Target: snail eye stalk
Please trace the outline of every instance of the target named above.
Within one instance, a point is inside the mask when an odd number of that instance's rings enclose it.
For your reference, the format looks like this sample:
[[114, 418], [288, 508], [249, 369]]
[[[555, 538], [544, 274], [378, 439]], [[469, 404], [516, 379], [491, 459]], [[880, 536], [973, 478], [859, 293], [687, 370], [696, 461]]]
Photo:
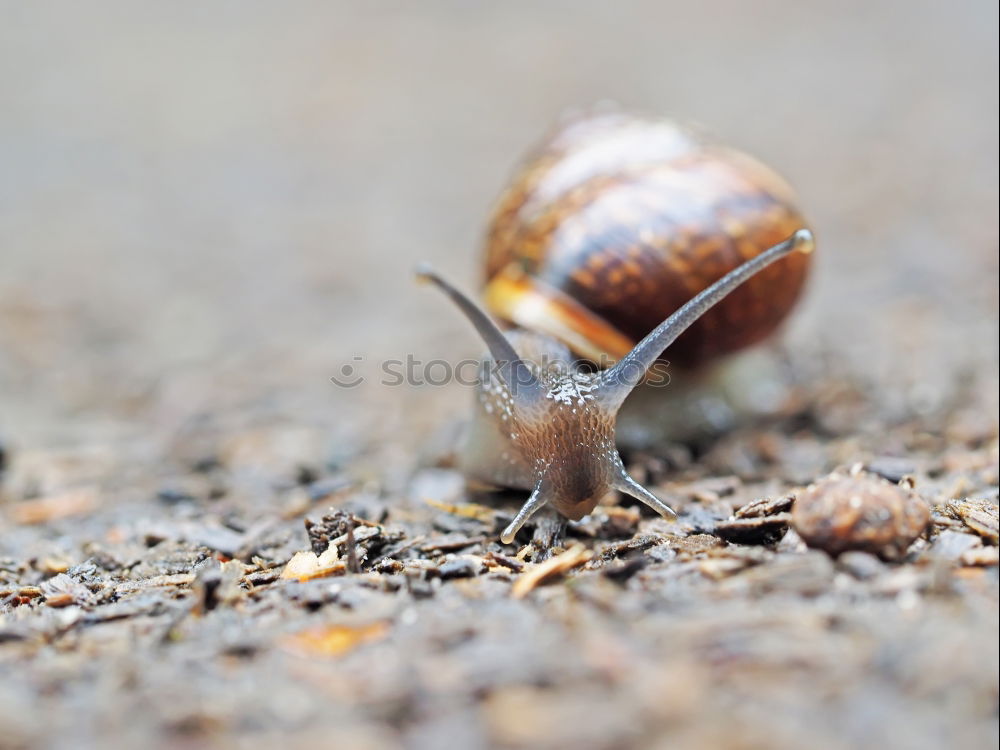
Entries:
[[793, 252], [810, 253], [814, 250], [813, 234], [807, 229], [800, 229], [788, 239], [740, 265], [690, 300], [660, 324], [602, 376], [599, 392], [599, 398], [610, 413], [615, 413], [627, 396], [644, 378], [646, 372], [669, 346], [689, 327], [710, 309], [750, 278], [768, 266]]
[[499, 369], [500, 374], [512, 395], [526, 403], [541, 394], [542, 387], [530, 369], [497, 326], [481, 308], [463, 293], [440, 276], [428, 264], [422, 263], [416, 268], [416, 275], [419, 280], [431, 283], [446, 294], [473, 325], [488, 348], [493, 360], [501, 365]]

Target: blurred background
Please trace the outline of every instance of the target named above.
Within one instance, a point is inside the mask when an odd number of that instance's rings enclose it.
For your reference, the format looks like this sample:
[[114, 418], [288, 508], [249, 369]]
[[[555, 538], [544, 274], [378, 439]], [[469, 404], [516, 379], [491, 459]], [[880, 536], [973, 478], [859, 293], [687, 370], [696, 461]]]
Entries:
[[[996, 471], [998, 367], [998, 23], [996, 3], [983, 0], [496, 2], [0, 2], [0, 723], [3, 747], [395, 747], [492, 746], [611, 747], [659, 741], [671, 747], [996, 747], [997, 699]], [[458, 535], [492, 533], [488, 525], [423, 501], [464, 501], [460, 475], [432, 467], [472, 399], [463, 387], [384, 388], [377, 381], [384, 358], [460, 359], [481, 353], [473, 331], [439, 293], [413, 283], [413, 265], [425, 258], [467, 290], [475, 289], [489, 210], [522, 157], [565, 114], [603, 102], [692, 122], [779, 170], [794, 185], [819, 241], [809, 290], [776, 346], [804, 394], [781, 422], [731, 432], [700, 455], [674, 445], [635, 460], [686, 514], [671, 541], [641, 552], [652, 515], [634, 513], [638, 556], [589, 538], [607, 564], [515, 600], [502, 572], [440, 583]], [[777, 494], [859, 460], [898, 476], [915, 470], [927, 499], [981, 498], [986, 544], [938, 507], [936, 538], [916, 541], [913, 561], [888, 565], [864, 554], [852, 567], [793, 541], [780, 551], [716, 543], [703, 532], [743, 503]], [[405, 576], [366, 572], [304, 583], [275, 580], [293, 554], [309, 546], [303, 522], [336, 507], [401, 528]], [[339, 640], [373, 622], [391, 629], [351, 655], [289, 650], [287, 637], [325, 623]], [[332, 385], [346, 363], [369, 380], [353, 390]]]
[[997, 358], [997, 9], [994, 3], [919, 1], [609, 3], [568, 1], [542, 3], [106, 3], [92, 4], [4, 3], [0, 41], [0, 439], [27, 449], [99, 444], [141, 466], [196, 432], [259, 419], [313, 425], [333, 436], [324, 451], [349, 455], [366, 443], [404, 459], [423, 431], [465, 413], [467, 402], [444, 389], [333, 388], [328, 378], [357, 355], [370, 374], [384, 357], [459, 358], [480, 350], [465, 324], [437, 295], [412, 283], [414, 262], [426, 258], [470, 290], [478, 281], [478, 259], [488, 210], [522, 155], [566, 112], [602, 101], [692, 121], [771, 164], [794, 184], [819, 237], [818, 263], [807, 299], [787, 331], [788, 348], [820, 348], [906, 409], [931, 409], [954, 392], [950, 384], [971, 382], [994, 411]]

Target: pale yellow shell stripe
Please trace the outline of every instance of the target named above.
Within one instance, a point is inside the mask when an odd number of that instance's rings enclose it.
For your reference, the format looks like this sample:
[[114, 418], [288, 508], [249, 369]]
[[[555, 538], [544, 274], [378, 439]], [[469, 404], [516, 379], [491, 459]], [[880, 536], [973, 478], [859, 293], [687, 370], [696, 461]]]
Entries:
[[511, 263], [487, 283], [483, 292], [484, 304], [498, 317], [524, 329], [547, 334], [564, 343], [578, 355], [598, 362], [609, 359], [615, 361], [624, 356], [633, 348], [635, 341], [597, 316], [567, 294], [526, 275], [518, 263]]

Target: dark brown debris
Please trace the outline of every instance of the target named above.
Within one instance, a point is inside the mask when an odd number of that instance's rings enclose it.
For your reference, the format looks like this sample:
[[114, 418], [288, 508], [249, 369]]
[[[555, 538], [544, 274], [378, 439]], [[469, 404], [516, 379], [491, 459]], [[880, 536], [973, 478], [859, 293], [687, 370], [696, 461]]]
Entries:
[[787, 531], [791, 520], [791, 514], [786, 512], [767, 516], [739, 517], [720, 522], [714, 527], [714, 533], [729, 542], [737, 544], [754, 545], [773, 545], [780, 541]]
[[521, 561], [495, 551], [489, 551], [485, 557], [486, 561], [495, 563], [513, 572], [517, 573], [523, 570], [525, 564]]
[[338, 510], [323, 516], [318, 522], [308, 518], [304, 519], [305, 528], [314, 554], [321, 555], [326, 551], [333, 540], [342, 537], [346, 537], [349, 528], [356, 526], [360, 523], [364, 523], [368, 525], [374, 525], [342, 511]]
[[[598, 553], [599, 559], [609, 561], [636, 552], [640, 552], [664, 543], [672, 543], [668, 539], [660, 535], [652, 534], [639, 534], [630, 539], [609, 544], [601, 548]], [[687, 538], [682, 541], [678, 541], [677, 544], [687, 544]]]
[[383, 551], [388, 549], [404, 540], [405, 536], [402, 531], [390, 530], [383, 526], [343, 511], [337, 510], [330, 514], [324, 515], [320, 521], [305, 520], [305, 526], [312, 550], [318, 556], [323, 554], [334, 544], [341, 560], [347, 561], [348, 567], [355, 572], [366, 570], [384, 556]]
[[789, 512], [794, 502], [794, 495], [782, 495], [775, 497], [766, 497], [755, 500], [737, 509], [729, 519], [714, 524], [714, 534], [734, 544], [753, 545], [773, 545], [781, 541], [789, 527], [791, 516]]
[[481, 560], [478, 560], [467, 557], [458, 557], [447, 561], [440, 565], [438, 569], [438, 576], [443, 580], [448, 580], [456, 578], [470, 578], [480, 574], [486, 569]]

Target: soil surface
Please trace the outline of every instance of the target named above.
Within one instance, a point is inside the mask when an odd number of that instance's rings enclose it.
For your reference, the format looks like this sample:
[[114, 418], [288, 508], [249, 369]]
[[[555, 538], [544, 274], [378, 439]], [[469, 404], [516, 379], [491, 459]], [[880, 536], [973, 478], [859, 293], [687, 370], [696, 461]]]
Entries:
[[[0, 448], [0, 747], [476, 747], [915, 748], [996, 746], [998, 739], [998, 454], [997, 9], [984, 4], [775, 2], [467, 4], [162, 7], [109, 3], [106, 12], [25, 4], [6, 10], [0, 39]], [[635, 428], [625, 458], [633, 474], [679, 511], [676, 523], [612, 496], [587, 519], [567, 525], [543, 514], [506, 547], [497, 538], [524, 496], [469, 491], [454, 466], [455, 440], [473, 396], [461, 383], [390, 385], [386, 372], [410, 363], [416, 381], [480, 353], [470, 329], [437, 294], [412, 284], [412, 266], [424, 258], [472, 290], [488, 208], [521, 155], [567, 109], [603, 100], [695, 121], [773, 165], [796, 185], [819, 242], [809, 294], [779, 337], [720, 376], [750, 404], [714, 417], [715, 434], [685, 440]]]

